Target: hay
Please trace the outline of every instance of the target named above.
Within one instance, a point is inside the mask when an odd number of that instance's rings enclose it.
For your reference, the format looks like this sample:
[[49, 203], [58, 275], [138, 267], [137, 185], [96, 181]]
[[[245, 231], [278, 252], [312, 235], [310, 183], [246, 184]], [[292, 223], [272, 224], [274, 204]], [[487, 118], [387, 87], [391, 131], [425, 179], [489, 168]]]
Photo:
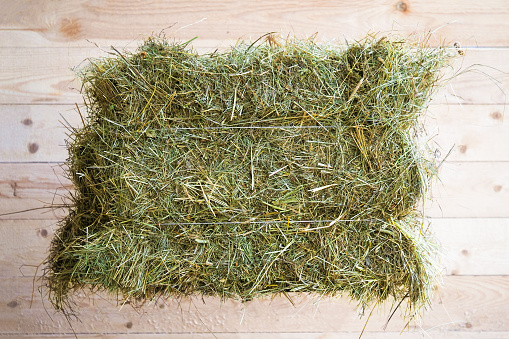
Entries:
[[436, 166], [415, 137], [417, 124], [439, 82], [442, 68], [451, 60], [445, 49], [432, 49], [400, 40], [370, 37], [344, 48], [293, 39], [280, 42], [271, 36], [254, 44], [240, 43], [224, 53], [198, 54], [186, 43], [150, 38], [135, 52], [92, 61], [79, 73], [89, 114], [84, 127], [73, 131], [69, 141], [68, 173], [75, 187], [68, 217], [62, 220], [53, 242], [47, 264], [46, 281], [54, 307], [64, 311], [71, 306], [72, 295], [79, 289], [104, 290], [130, 300], [201, 294], [246, 300], [273, 293], [310, 292], [330, 296], [347, 293], [363, 307], [392, 297], [396, 303], [408, 297], [408, 309], [418, 311], [431, 300], [432, 290], [441, 279], [436, 247], [416, 208], [424, 196]]

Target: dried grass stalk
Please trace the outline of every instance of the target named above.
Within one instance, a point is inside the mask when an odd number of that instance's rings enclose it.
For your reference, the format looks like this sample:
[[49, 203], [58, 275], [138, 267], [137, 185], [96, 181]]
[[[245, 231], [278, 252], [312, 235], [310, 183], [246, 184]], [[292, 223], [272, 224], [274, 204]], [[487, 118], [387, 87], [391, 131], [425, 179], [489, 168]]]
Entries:
[[135, 52], [92, 61], [79, 73], [89, 114], [84, 127], [73, 131], [69, 143], [68, 174], [76, 187], [68, 217], [62, 220], [51, 246], [46, 279], [54, 307], [65, 310], [70, 306], [72, 292], [78, 289], [105, 290], [129, 299], [200, 294], [247, 300], [263, 295], [284, 292], [311, 292], [326, 296], [347, 293], [363, 306], [391, 298], [397, 302], [408, 297], [410, 310], [419, 310], [430, 301], [433, 288], [441, 278], [436, 248], [416, 207], [424, 196], [436, 167], [415, 137], [416, 126], [440, 80], [442, 69], [451, 62], [445, 49], [432, 49], [402, 40], [370, 37], [345, 47], [292, 39], [277, 42], [272, 36], [267, 41], [254, 44], [240, 43], [226, 52], [198, 55], [188, 44], [151, 37]]

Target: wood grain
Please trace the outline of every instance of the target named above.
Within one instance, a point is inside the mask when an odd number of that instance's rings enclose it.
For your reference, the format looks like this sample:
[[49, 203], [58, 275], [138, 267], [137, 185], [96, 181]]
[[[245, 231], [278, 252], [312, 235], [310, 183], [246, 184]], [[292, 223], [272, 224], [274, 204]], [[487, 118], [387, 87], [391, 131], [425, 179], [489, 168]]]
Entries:
[[435, 234], [436, 238], [441, 244], [443, 252], [443, 262], [445, 269], [445, 274], [456, 275], [509, 275], [509, 219], [503, 218], [457, 218], [453, 219], [445, 218], [436, 218], [431, 220], [432, 229]]
[[[80, 86], [71, 68], [86, 65], [86, 59], [102, 56], [108, 56], [107, 52], [97, 48], [37, 48], [33, 49], [6, 47], [0, 49], [0, 104], [67, 104], [82, 103], [83, 100], [79, 92]], [[467, 51], [464, 57], [457, 59], [454, 68], [459, 73], [435, 98], [434, 103], [449, 104], [505, 104], [507, 100], [505, 93], [509, 93], [509, 49], [472, 49]], [[201, 52], [212, 52], [216, 48], [199, 48]], [[192, 45], [200, 47], [200, 40], [195, 40]], [[454, 74], [450, 72], [446, 75], [450, 78]]]
[[[443, 219], [433, 219], [431, 225], [437, 239], [441, 244], [443, 252], [444, 273], [448, 275], [509, 275], [509, 218], [487, 218], [471, 219], [457, 218], [453, 219], [445, 218]], [[0, 277], [33, 276], [36, 272], [36, 267], [42, 263], [47, 255], [51, 240], [57, 227], [55, 220], [0, 220]], [[36, 274], [41, 275], [43, 270], [38, 270]]]
[[0, 48], [0, 56], [2, 73], [0, 75], [0, 104], [39, 103], [67, 103], [72, 104], [83, 101], [79, 93], [79, 85], [71, 69], [81, 64], [89, 57], [97, 57], [103, 53], [98, 49], [82, 49], [48, 48], [32, 49]]
[[[209, 297], [177, 300], [160, 300], [146, 305], [140, 309], [134, 309], [126, 304], [123, 308], [101, 294], [94, 297], [83, 296], [78, 302], [81, 322], [73, 322], [74, 331], [81, 334], [100, 334], [155, 333], [198, 333], [217, 332], [221, 333], [250, 332], [355, 332], [358, 336], [367, 319], [359, 319], [355, 304], [349, 302], [347, 297], [317, 300], [315, 296], [291, 294], [294, 307], [283, 295], [272, 299], [256, 299], [246, 304], [234, 301], [221, 302], [216, 298]], [[509, 277], [497, 276], [471, 277], [451, 276], [445, 278], [445, 285], [437, 292], [430, 311], [425, 312], [421, 327], [431, 335], [448, 331], [504, 331], [509, 320], [508, 304], [509, 300]], [[0, 279], [0, 334], [20, 333], [29, 334], [71, 333], [68, 323], [61, 315], [55, 314], [37, 291], [30, 309], [33, 279], [29, 277]], [[387, 319], [390, 305], [384, 305], [381, 311], [373, 314], [366, 328], [368, 332], [380, 332]], [[402, 330], [406, 324], [397, 314], [389, 324], [386, 331], [393, 332]], [[409, 329], [413, 331], [420, 329], [413, 323]]]
[[506, 117], [506, 105], [431, 105], [424, 123], [426, 133], [430, 139], [424, 141], [430, 144], [432, 148], [437, 149], [439, 160], [443, 159], [452, 148], [452, 152], [447, 159], [448, 162], [461, 162], [475, 161], [492, 162], [509, 161], [509, 121]]
[[37, 276], [41, 276], [43, 272], [36, 269], [47, 257], [51, 240], [57, 227], [56, 220], [19, 220], [17, 221], [0, 221], [0, 277], [33, 276], [37, 273]]
[[54, 220], [62, 216], [65, 211], [55, 208], [47, 208], [53, 205], [58, 205], [65, 204], [66, 200], [63, 197], [71, 187], [63, 175], [63, 170], [58, 164], [46, 163], [15, 163], [11, 164], [0, 164], [0, 214], [35, 209], [35, 210], [4, 216], [0, 216], [0, 219], [47, 219]]
[[[145, 333], [133, 333], [129, 332], [128, 338], [133, 339], [208, 339], [212, 338], [225, 339], [343, 339], [358, 339], [360, 332], [283, 332], [281, 333], [264, 331], [266, 332], [246, 333], [233, 333], [215, 332], [213, 336], [211, 333], [163, 333], [165, 334], [147, 332]], [[509, 332], [455, 331], [433, 331], [428, 334], [420, 329], [411, 331], [381, 332], [365, 332], [362, 336], [363, 339], [391, 339], [395, 338], [410, 339], [420, 339], [424, 338], [443, 339], [505, 339], [509, 338]], [[34, 339], [52, 337], [66, 339], [75, 339], [74, 334], [68, 333], [64, 334], [14, 335], [0, 335], [0, 338], [13, 338]], [[111, 339], [125, 337], [125, 333], [107, 334], [85, 334], [79, 333], [77, 338], [82, 339], [98, 338]]]
[[[56, 43], [74, 44], [84, 38], [101, 40], [107, 43], [112, 41], [137, 39], [141, 36], [163, 31], [171, 37], [190, 39], [197, 36], [201, 38], [220, 40], [243, 37], [257, 37], [269, 31], [281, 32], [285, 35], [290, 32], [298, 36], [308, 36], [318, 31], [321, 38], [329, 39], [346, 37], [350, 39], [361, 38], [367, 31], [382, 32], [396, 31], [403, 35], [407, 35], [415, 31], [436, 30], [432, 42], [438, 43], [445, 38], [459, 40], [464, 46], [509, 46], [507, 32], [509, 28], [509, 6], [507, 2], [495, 0], [478, 1], [466, 0], [459, 3], [453, 0], [400, 0], [378, 0], [366, 2], [354, 2], [346, 0], [331, 1], [317, 0], [303, 2], [294, 0], [272, 1], [196, 1], [183, 0], [167, 2], [162, 0], [149, 2], [136, 0], [122, 1], [75, 0], [66, 2], [34, 1], [27, 0], [17, 1], [1, 0], [0, 7], [8, 14], [0, 17], [0, 29], [38, 35], [46, 40], [46, 46]], [[27, 43], [22, 39], [14, 37], [4, 42], [10, 46]]]
[[426, 214], [431, 217], [462, 217], [479, 218], [486, 217], [497, 218], [509, 216], [509, 210], [506, 205], [509, 200], [509, 162], [447, 162], [442, 165], [439, 176], [439, 181], [435, 181], [432, 190], [432, 201], [426, 204]]
[[[438, 150], [442, 160], [451, 149], [454, 149], [447, 161], [509, 161], [509, 147], [503, 147], [509, 144], [509, 119], [505, 119], [504, 105], [432, 105], [425, 121], [425, 125], [427, 132], [424, 137], [425, 141], [430, 143], [431, 147]], [[68, 155], [65, 146], [65, 140], [69, 131], [67, 125], [77, 127], [82, 124], [74, 105], [26, 105], [0, 105], [0, 134], [0, 162], [34, 162], [38, 161], [53, 162], [64, 162]], [[85, 115], [85, 107], [79, 110]]]
[[68, 124], [76, 128], [82, 125], [81, 120], [74, 106], [68, 105], [0, 105], [0, 121], [2, 121], [0, 128], [0, 162], [64, 162], [68, 155], [65, 142], [69, 133]]

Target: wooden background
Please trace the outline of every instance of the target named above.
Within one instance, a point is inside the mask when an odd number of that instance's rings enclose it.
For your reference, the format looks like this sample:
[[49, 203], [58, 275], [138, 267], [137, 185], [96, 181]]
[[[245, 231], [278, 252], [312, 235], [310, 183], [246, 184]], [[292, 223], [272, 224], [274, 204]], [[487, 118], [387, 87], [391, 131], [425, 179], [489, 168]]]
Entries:
[[[431, 310], [426, 312], [421, 324], [413, 324], [401, 334], [402, 338], [509, 338], [509, 129], [506, 106], [509, 83], [509, 2], [502, 0], [375, 0], [371, 1], [331, 0], [194, 1], [82, 0], [60, 1], [0, 0], [0, 214], [37, 207], [52, 201], [59, 203], [69, 184], [59, 176], [62, 172], [58, 164], [66, 159], [64, 119], [76, 126], [80, 121], [73, 104], [82, 102], [71, 68], [80, 64], [88, 57], [105, 55], [111, 44], [119, 49], [135, 47], [141, 39], [164, 29], [167, 36], [183, 40], [199, 36], [193, 46], [205, 52], [233, 44], [238, 38], [254, 39], [271, 30], [304, 38], [318, 32], [317, 41], [358, 39], [368, 32], [398, 32], [404, 35], [427, 29], [434, 31], [431, 43], [459, 41], [466, 54], [454, 65], [458, 69], [474, 68], [453, 80], [433, 101], [427, 123], [429, 133], [443, 157], [452, 146], [454, 150], [441, 170], [441, 181], [434, 184], [434, 202], [426, 204], [434, 229], [445, 250], [444, 285], [437, 293]], [[84, 297], [80, 303], [81, 321], [71, 323], [79, 338], [119, 338], [128, 334], [133, 338], [358, 338], [367, 317], [359, 318], [355, 306], [346, 299], [321, 300], [308, 296], [293, 296], [294, 306], [285, 298], [257, 300], [245, 305], [235, 302], [220, 304], [217, 299], [168, 300], [151, 303], [140, 309], [118, 305], [104, 296]], [[44, 260], [60, 211], [34, 211], [0, 217], [0, 336], [31, 338], [46, 336], [73, 337], [71, 328], [62, 316], [54, 312], [36, 290], [31, 304], [35, 267]], [[388, 314], [387, 310], [373, 313], [363, 338], [395, 338], [406, 324], [397, 317], [383, 330]]]

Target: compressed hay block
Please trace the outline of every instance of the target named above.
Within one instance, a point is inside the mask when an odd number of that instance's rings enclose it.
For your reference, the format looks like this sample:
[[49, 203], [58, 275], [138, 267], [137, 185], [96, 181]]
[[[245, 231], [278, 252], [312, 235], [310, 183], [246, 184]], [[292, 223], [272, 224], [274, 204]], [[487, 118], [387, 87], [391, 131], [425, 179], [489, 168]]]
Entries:
[[370, 37], [344, 48], [294, 39], [278, 43], [272, 38], [256, 44], [240, 43], [226, 52], [199, 55], [187, 44], [150, 37], [136, 52], [93, 61], [79, 73], [89, 116], [82, 128], [73, 130], [69, 143], [68, 174], [75, 186], [69, 215], [62, 221], [51, 246], [46, 279], [51, 301], [59, 309], [68, 309], [73, 290], [84, 288], [108, 291], [129, 299], [201, 294], [246, 300], [263, 295], [284, 292], [312, 292], [329, 295], [347, 293], [364, 306], [392, 297], [397, 301], [408, 298], [410, 307], [417, 310], [430, 301], [432, 289], [441, 278], [436, 248], [417, 209], [436, 167], [414, 136], [419, 117], [425, 109], [450, 58], [444, 49], [431, 49], [399, 40]]

